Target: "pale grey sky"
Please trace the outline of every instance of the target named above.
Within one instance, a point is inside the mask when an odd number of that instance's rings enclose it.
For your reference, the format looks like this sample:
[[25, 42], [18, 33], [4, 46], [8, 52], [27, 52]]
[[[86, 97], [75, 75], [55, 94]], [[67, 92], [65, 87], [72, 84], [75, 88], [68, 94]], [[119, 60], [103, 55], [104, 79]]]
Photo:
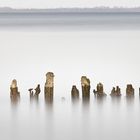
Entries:
[[1, 0], [0, 3], [0, 7], [6, 6], [16, 8], [48, 8], [65, 7], [87, 7], [104, 6], [109, 6], [111, 7], [116, 6], [131, 7], [140, 6], [140, 0]]

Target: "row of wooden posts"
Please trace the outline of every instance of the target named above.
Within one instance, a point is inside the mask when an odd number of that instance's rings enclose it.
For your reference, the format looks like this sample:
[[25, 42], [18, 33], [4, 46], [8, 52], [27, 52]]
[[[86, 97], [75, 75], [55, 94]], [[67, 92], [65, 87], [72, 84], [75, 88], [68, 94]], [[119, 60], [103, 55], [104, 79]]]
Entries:
[[[45, 98], [46, 99], [49, 101], [53, 100], [54, 84], [54, 73], [52, 72], [48, 72], [46, 75], [46, 80], [44, 88], [44, 92]], [[83, 99], [89, 99], [90, 95], [90, 90], [91, 86], [90, 85], [90, 81], [86, 76], [82, 76], [81, 78], [82, 96]], [[10, 89], [10, 96], [12, 100], [18, 100], [20, 96], [20, 92], [18, 90], [17, 81], [14, 79], [11, 84]], [[98, 83], [100, 84], [97, 84], [96, 91], [94, 88], [93, 92], [96, 97], [105, 97], [106, 95], [104, 91], [104, 88], [102, 83]], [[35, 93], [33, 90], [33, 88], [31, 88], [28, 90], [30, 95], [30, 98], [38, 98], [39, 95], [41, 91], [40, 88], [40, 86], [39, 83], [35, 89]], [[79, 99], [79, 91], [76, 86], [77, 85], [73, 85], [72, 88], [71, 92], [71, 96], [73, 100]], [[121, 95], [121, 90], [119, 86], [115, 86], [117, 87], [113, 87], [110, 95], [113, 97], [120, 97]], [[126, 96], [130, 96], [128, 97], [134, 96], [134, 89], [132, 85], [133, 84], [128, 84], [126, 90]]]

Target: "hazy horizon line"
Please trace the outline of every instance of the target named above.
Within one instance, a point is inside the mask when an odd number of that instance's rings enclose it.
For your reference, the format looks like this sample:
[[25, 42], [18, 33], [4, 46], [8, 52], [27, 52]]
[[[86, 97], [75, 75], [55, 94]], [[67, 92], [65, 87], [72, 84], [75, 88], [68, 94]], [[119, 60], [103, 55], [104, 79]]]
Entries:
[[5, 9], [9, 10], [48, 10], [63, 9], [111, 9], [109, 10], [118, 9], [140, 9], [140, 6], [131, 7], [117, 6], [111, 7], [113, 6], [102, 6], [88, 7], [61, 7], [49, 8], [45, 7], [47, 8], [16, 8], [5, 6], [4, 7], [0, 7], [0, 10], [3, 9], [7, 10]]

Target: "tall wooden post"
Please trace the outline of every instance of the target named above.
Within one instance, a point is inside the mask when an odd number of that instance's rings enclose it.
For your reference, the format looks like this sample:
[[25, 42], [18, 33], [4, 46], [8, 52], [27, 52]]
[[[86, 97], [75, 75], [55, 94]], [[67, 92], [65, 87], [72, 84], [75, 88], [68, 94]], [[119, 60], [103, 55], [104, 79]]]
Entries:
[[52, 102], [53, 101], [54, 87], [54, 76], [53, 72], [48, 72], [46, 75], [46, 80], [44, 89], [45, 101], [48, 102]]

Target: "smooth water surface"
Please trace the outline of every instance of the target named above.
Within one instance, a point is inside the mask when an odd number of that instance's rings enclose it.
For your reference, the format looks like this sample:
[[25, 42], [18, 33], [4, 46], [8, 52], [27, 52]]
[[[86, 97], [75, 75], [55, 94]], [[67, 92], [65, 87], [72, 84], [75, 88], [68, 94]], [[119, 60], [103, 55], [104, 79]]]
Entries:
[[[0, 14], [0, 64], [1, 68], [0, 73], [0, 128], [0, 139], [5, 140], [28, 140], [32, 139], [36, 140], [40, 139], [43, 140], [75, 140], [79, 139], [84, 140], [123, 140], [127, 139], [132, 140], [140, 140], [140, 135], [139, 131], [140, 127], [140, 106], [139, 102], [140, 70], [140, 25], [140, 18], [139, 14], [115, 15], [111, 14], [107, 15], [71, 15], [62, 15], [26, 14]], [[55, 75], [54, 100], [49, 103], [44, 100], [44, 92], [45, 74], [49, 71], [53, 71]], [[89, 102], [82, 102], [81, 92], [80, 79], [83, 74], [90, 78], [91, 82], [91, 97]], [[11, 102], [10, 97], [10, 84], [13, 78], [16, 78], [18, 82], [18, 86], [20, 93], [20, 102]], [[99, 99], [95, 98], [92, 92], [98, 82], [102, 82], [104, 85], [104, 89], [108, 96], [103, 99]], [[37, 84], [41, 84], [41, 93], [39, 99], [37, 100], [30, 101], [28, 89], [32, 87], [35, 88]], [[80, 92], [80, 98], [78, 102], [74, 103], [71, 100], [71, 88], [73, 84], [77, 85]], [[118, 85], [121, 87], [122, 94], [122, 98], [113, 99], [109, 96], [112, 87]], [[125, 92], [126, 84], [130, 83], [132, 83], [135, 89], [135, 97], [130, 99], [125, 97]]]

